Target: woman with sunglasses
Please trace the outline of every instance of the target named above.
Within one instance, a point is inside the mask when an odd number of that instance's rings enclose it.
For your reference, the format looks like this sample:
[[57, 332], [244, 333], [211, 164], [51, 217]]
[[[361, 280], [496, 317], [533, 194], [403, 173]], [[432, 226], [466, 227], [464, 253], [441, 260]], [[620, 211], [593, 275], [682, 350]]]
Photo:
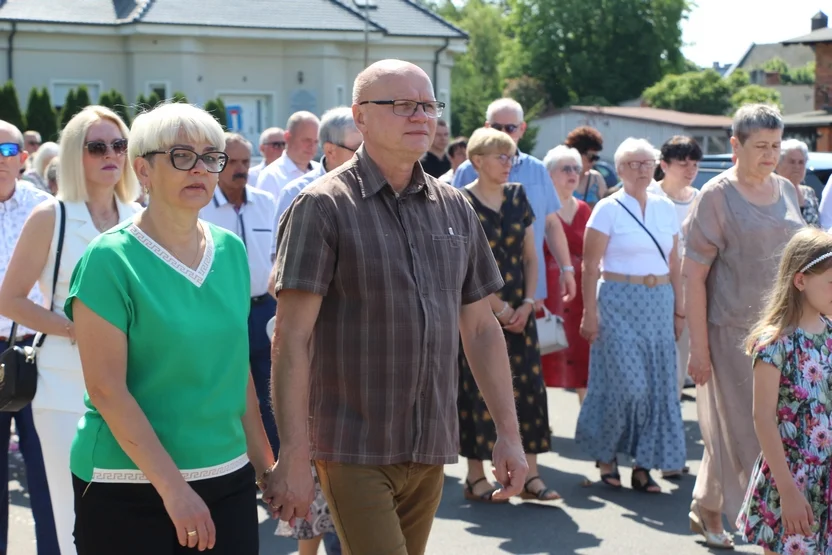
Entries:
[[601, 174], [592, 167], [600, 158], [599, 153], [603, 148], [603, 136], [595, 129], [588, 126], [583, 126], [575, 129], [568, 134], [565, 143], [566, 147], [575, 149], [580, 153], [583, 169], [579, 183], [573, 194], [577, 198], [594, 207], [596, 203], [607, 195], [606, 182]]
[[181, 553], [183, 548], [211, 549], [214, 555], [258, 555], [257, 482], [262, 484], [274, 460], [263, 426], [248, 363], [248, 319], [251, 303], [249, 269], [244, 244], [235, 234], [198, 219], [199, 212], [211, 201], [221, 172], [227, 162], [223, 129], [210, 114], [192, 105], [172, 103], [139, 115], [132, 124], [129, 161], [150, 199], [147, 209], [92, 241], [73, 274], [65, 309], [75, 328], [87, 388], [86, 409], [71, 449], [70, 467], [75, 497], [75, 533], [78, 555], [135, 555]]
[[[85, 387], [73, 324], [64, 315], [64, 302], [68, 295], [71, 274], [90, 242], [103, 232], [134, 215], [139, 207], [132, 203], [138, 192], [138, 184], [132, 170], [126, 163], [128, 129], [118, 115], [105, 107], [89, 106], [72, 118], [62, 132], [60, 147], [60, 190], [57, 197], [64, 209], [54, 200], [43, 203], [34, 210], [25, 224], [0, 291], [0, 304], [6, 317], [47, 336], [36, 358], [39, 372], [37, 394], [32, 404], [35, 423], [42, 441], [47, 476], [61, 552], [74, 554], [73, 535], [74, 518], [72, 481], [68, 471], [71, 445], [79, 420], [85, 411], [83, 402]], [[52, 300], [52, 311], [26, 298], [36, 282], [47, 300]], [[56, 285], [53, 292], [52, 284], [61, 227], [64, 232]]]

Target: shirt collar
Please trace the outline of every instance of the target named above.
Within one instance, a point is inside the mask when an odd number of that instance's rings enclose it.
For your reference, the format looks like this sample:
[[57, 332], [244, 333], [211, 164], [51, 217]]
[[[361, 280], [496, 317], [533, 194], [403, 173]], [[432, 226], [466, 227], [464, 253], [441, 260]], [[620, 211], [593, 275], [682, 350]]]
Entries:
[[[220, 185], [216, 185], [213, 201], [215, 207], [222, 207], [229, 203], [227, 198], [219, 186]], [[257, 195], [253, 195], [249, 194], [250, 185], [246, 185], [243, 192], [243, 205], [256, 202]]]
[[[366, 199], [381, 191], [388, 183], [376, 164], [366, 152], [363, 143], [357, 151], [353, 163], [357, 170], [357, 174], [362, 197]], [[417, 160], [414, 164], [410, 182], [403, 194], [407, 195], [424, 192], [429, 200], [435, 201], [437, 197], [433, 189], [434, 185], [427, 179], [420, 163]]]
[[311, 162], [311, 160], [306, 168], [300, 168], [289, 158], [286, 150], [285, 149], [278, 160], [282, 166], [292, 169], [303, 174], [307, 173], [315, 168]]

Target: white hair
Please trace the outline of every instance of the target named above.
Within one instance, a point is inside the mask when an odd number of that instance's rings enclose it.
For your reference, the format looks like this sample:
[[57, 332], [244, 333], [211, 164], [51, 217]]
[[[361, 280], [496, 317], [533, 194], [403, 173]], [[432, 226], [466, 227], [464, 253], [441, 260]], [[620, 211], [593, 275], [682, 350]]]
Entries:
[[354, 121], [351, 107], [342, 106], [330, 109], [322, 115], [319, 131], [319, 143], [329, 143], [343, 145], [347, 134], [352, 131], [358, 131]]
[[44, 177], [47, 165], [48, 165], [52, 158], [57, 156], [59, 152], [59, 145], [54, 142], [47, 142], [42, 144], [33, 156], [32, 167], [39, 176]]
[[137, 116], [132, 125], [129, 136], [128, 151], [130, 166], [137, 159], [153, 151], [167, 150], [173, 145], [182, 141], [182, 136], [193, 142], [204, 142], [214, 147], [219, 151], [224, 151], [225, 139], [223, 128], [212, 115], [202, 109], [190, 104], [170, 102], [162, 104]]
[[739, 108], [735, 114], [732, 125], [732, 134], [738, 139], [741, 144], [744, 144], [748, 137], [755, 132], [762, 130], [778, 130], [782, 131], [784, 128], [782, 117], [778, 108], [767, 104], [746, 104]]
[[561, 161], [571, 161], [577, 164], [578, 167], [582, 169], [582, 159], [578, 150], [564, 145], [559, 145], [548, 151], [543, 160], [544, 165], [549, 172], [553, 171]]
[[489, 105], [486, 111], [486, 121], [493, 122], [493, 117], [497, 112], [505, 110], [511, 110], [515, 113], [518, 123], [524, 121], [524, 111], [520, 103], [513, 99], [508, 97], [498, 99], [492, 102]]
[[22, 150], [24, 143], [24, 136], [22, 132], [14, 125], [10, 123], [0, 119], [0, 129], [7, 131], [15, 137], [15, 141]]
[[313, 122], [320, 126], [320, 119], [314, 114], [307, 111], [299, 111], [292, 114], [288, 119], [286, 129], [290, 134], [295, 132], [298, 126], [304, 123]]
[[623, 158], [629, 155], [636, 154], [646, 154], [651, 156], [656, 160], [660, 158], [660, 153], [650, 142], [645, 139], [639, 139], [631, 137], [622, 142], [617, 149], [614, 155], [614, 162], [617, 169]]
[[805, 142], [795, 139], [790, 139], [782, 142], [781, 145], [780, 159], [782, 160], [789, 152], [796, 150], [801, 152], [805, 160], [808, 160], [808, 156], [809, 152], [807, 144]]
[[282, 134], [286, 132], [283, 129], [278, 127], [272, 127], [268, 128], [261, 133], [259, 139], [259, 146], [263, 146], [268, 140], [271, 135], [279, 133]]
[[251, 154], [253, 149], [251, 142], [247, 140], [247, 138], [240, 134], [236, 133], [227, 132], [225, 135], [225, 143], [226, 147], [229, 143], [236, 143], [241, 144], [246, 147]]

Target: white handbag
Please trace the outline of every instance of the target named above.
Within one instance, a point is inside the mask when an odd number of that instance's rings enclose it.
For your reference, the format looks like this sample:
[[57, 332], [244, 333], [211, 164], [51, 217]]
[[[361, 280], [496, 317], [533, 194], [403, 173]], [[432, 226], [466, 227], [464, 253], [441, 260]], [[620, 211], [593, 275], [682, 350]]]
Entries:
[[565, 332], [564, 323], [563, 319], [559, 316], [552, 314], [544, 305], [543, 309], [544, 315], [536, 319], [539, 347], [541, 355], [546, 355], [566, 349], [569, 345]]
[[266, 327], [266, 334], [269, 336], [270, 340], [273, 336], [274, 331], [276, 322], [276, 317], [274, 316], [267, 322]]

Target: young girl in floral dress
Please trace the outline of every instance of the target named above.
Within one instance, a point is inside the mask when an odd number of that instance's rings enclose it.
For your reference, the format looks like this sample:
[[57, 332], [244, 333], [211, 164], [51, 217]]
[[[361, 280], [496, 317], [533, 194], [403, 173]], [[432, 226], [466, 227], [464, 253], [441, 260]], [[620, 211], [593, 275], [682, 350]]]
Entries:
[[785, 248], [775, 283], [763, 317], [750, 334], [746, 347], [753, 358], [754, 396], [753, 406], [755, 427], [762, 451], [753, 471], [737, 524], [747, 541], [762, 546], [767, 554], [832, 554], [832, 533], [829, 509], [832, 498], [830, 471], [832, 464], [832, 407], [830, 353], [832, 349], [832, 322], [822, 315], [832, 313], [832, 236], [818, 229], [807, 228], [794, 235]]

